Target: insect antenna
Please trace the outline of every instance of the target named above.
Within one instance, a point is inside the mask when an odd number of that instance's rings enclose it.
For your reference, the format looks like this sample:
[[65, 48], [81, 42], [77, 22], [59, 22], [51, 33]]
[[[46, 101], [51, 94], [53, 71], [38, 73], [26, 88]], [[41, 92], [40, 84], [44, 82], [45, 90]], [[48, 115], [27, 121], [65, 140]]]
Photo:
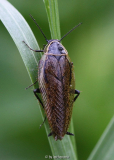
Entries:
[[78, 25], [73, 28], [60, 39], [59, 42], [70, 33], [76, 28], [83, 23], [79, 23]]
[[47, 42], [48, 42], [48, 40], [40, 27], [30, 13], [29, 15], [33, 20], [41, 32]]

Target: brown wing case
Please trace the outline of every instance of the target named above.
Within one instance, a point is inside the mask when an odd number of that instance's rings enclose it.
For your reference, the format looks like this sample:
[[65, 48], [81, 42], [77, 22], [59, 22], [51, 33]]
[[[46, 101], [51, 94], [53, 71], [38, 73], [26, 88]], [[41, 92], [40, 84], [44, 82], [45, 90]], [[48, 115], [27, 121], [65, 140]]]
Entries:
[[48, 121], [52, 132], [54, 136], [54, 137], [58, 137], [55, 139], [62, 139], [66, 133], [68, 129], [71, 117], [73, 105], [74, 98], [74, 94], [75, 88], [74, 79], [73, 68], [71, 63], [68, 57], [68, 55], [66, 56], [67, 55], [60, 56], [58, 59], [56, 56], [50, 55], [44, 55], [40, 61], [39, 66], [39, 74], [38, 78], [39, 82], [39, 86], [43, 102], [45, 108], [44, 109], [47, 116]]

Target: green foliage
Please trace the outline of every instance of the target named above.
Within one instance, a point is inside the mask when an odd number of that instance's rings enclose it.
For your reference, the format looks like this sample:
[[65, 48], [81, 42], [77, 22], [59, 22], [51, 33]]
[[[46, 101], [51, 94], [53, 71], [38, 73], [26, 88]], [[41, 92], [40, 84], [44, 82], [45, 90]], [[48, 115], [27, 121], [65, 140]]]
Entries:
[[114, 115], [106, 129], [102, 135], [100, 139], [92, 152], [88, 159], [89, 160], [113, 160], [114, 156]]
[[36, 81], [37, 71], [36, 69], [38, 65], [38, 58], [40, 61], [41, 56], [40, 54], [36, 54], [27, 47], [23, 42], [24, 41], [32, 48], [37, 48], [39, 49], [37, 42], [33, 34], [33, 33], [27, 23], [18, 11], [7, 1], [0, 1], [0, 14], [1, 12], [0, 16], [1, 20], [7, 29], [15, 43], [18, 49], [23, 60], [30, 77], [33, 83], [34, 82]]
[[[30, 50], [29, 49], [23, 42], [24, 41], [32, 48], [38, 48], [38, 46], [35, 38], [32, 32], [24, 19], [16, 9], [6, 1], [2, 2], [1, 3], [2, 8], [1, 6], [2, 11], [1, 18], [2, 21], [6, 27], [18, 48], [24, 62], [29, 74], [33, 84], [37, 75], [36, 69], [38, 64], [39, 57], [36, 56], [37, 54]], [[54, 156], [58, 155], [71, 157], [73, 160], [77, 159], [76, 156], [74, 137], [73, 136], [70, 140], [70, 137], [66, 135], [62, 141], [58, 141], [56, 142], [51, 136], [49, 139], [50, 144], [53, 156]], [[50, 27], [53, 38], [55, 37], [59, 37], [57, 38], [60, 39], [60, 31], [58, 27], [59, 27], [59, 17], [57, 9], [57, 1], [51, 1], [50, 3], [46, 3], [49, 1], [45, 1], [45, 6], [47, 10]], [[47, 122], [45, 125], [47, 133], [48, 135], [50, 132], [48, 124]], [[71, 125], [71, 130], [72, 129], [73, 125]], [[54, 21], [54, 17], [56, 17], [55, 19]], [[73, 140], [73, 145], [72, 143]]]
[[[27, 21], [28, 21], [30, 25], [38, 40], [39, 44], [43, 44], [44, 37], [41, 34], [38, 29], [29, 16], [30, 12], [46, 34], [47, 39], [50, 34], [47, 28], [48, 24], [47, 24], [44, 6], [45, 5], [49, 23], [52, 38], [60, 39], [60, 29], [57, 0], [44, 0], [44, 4], [42, 1], [37, 1], [35, 5], [33, 1], [29, 1], [26, 6], [26, 2], [22, 1], [8, 0], [26, 17], [26, 21], [23, 18], [15, 8], [8, 2], [4, 0], [0, 0], [0, 18], [16, 44], [17, 48], [16, 48], [9, 35], [0, 22], [0, 66], [1, 64], [0, 91], [1, 102], [0, 109], [0, 126], [1, 130], [0, 135], [0, 159], [11, 160], [16, 159], [31, 160], [44, 159], [46, 155], [51, 155], [70, 156], [70, 159], [76, 159], [76, 154], [74, 137], [65, 136], [62, 141], [55, 142], [52, 136], [49, 139], [50, 147], [47, 140], [47, 135], [50, 131], [47, 122], [45, 125], [47, 133], [45, 134], [43, 127], [39, 130], [38, 125], [42, 123], [40, 111], [35, 101], [35, 99], [31, 90], [24, 91], [24, 88], [28, 86], [30, 82], [26, 71], [25, 66], [28, 72], [32, 83], [36, 82], [37, 74], [37, 65], [41, 57], [41, 53], [38, 54], [31, 51], [22, 43], [23, 39], [32, 49], [39, 49], [37, 42], [30, 28], [26, 22]], [[82, 91], [80, 96], [74, 105], [73, 116], [74, 129], [71, 122], [70, 129], [72, 133], [75, 133], [78, 156], [80, 160], [85, 160], [89, 156], [88, 160], [94, 160], [110, 158], [109, 160], [113, 159], [113, 148], [114, 139], [113, 122], [112, 120], [104, 133], [103, 132], [114, 113], [114, 101], [113, 97], [114, 85], [114, 76], [113, 71], [114, 65], [113, 61], [114, 57], [113, 53], [114, 49], [113, 40], [114, 34], [113, 30], [114, 26], [112, 1], [110, 0], [102, 1], [104, 0], [93, 2], [95, 1], [74, 1], [64, 0], [59, 2], [59, 7], [62, 36], [66, 33], [74, 26], [80, 22], [84, 24], [75, 30], [75, 31], [65, 38], [63, 42], [70, 56], [73, 61], [76, 78], [76, 89]], [[91, 154], [90, 153], [94, 147], [102, 133], [104, 134]], [[20, 58], [17, 49], [21, 55], [22, 59]], [[21, 59], [26, 65], [24, 66]], [[36, 83], [35, 88], [38, 87]], [[40, 110], [42, 114], [44, 111]]]
[[60, 39], [60, 28], [59, 19], [58, 4], [57, 0], [43, 0], [45, 5], [46, 11], [47, 12], [48, 20], [50, 28], [51, 36], [52, 39]]

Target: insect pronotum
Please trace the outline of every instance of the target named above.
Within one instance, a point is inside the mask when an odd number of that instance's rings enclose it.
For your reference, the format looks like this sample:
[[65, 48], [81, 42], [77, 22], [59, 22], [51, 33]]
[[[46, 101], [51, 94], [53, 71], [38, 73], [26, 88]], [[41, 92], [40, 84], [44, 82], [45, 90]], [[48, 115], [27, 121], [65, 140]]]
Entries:
[[[44, 54], [39, 62], [38, 69], [38, 78], [36, 82], [34, 84], [38, 81], [39, 87], [33, 91], [36, 97], [42, 106], [45, 112], [46, 116], [44, 121], [45, 121], [47, 116], [48, 121], [51, 131], [48, 136], [54, 135], [53, 136], [56, 141], [57, 139], [62, 140], [65, 134], [70, 135], [75, 135], [67, 131], [70, 123], [74, 101], [76, 100], [80, 93], [80, 91], [76, 90], [75, 89], [75, 82], [73, 68], [73, 64], [70, 60], [68, 53], [64, 46], [60, 43], [60, 41], [81, 24], [82, 23], [80, 23], [72, 29], [59, 40], [58, 39], [54, 39], [48, 40], [43, 32], [39, 26], [36, 22], [34, 18], [30, 15], [33, 20], [37, 26], [40, 30], [44, 37], [47, 42], [47, 44], [44, 49], [45, 50], [35, 50], [31, 48], [23, 41], [27, 46], [29, 49], [35, 52], [44, 52]], [[42, 100], [38, 97], [39, 92], [41, 94]]]

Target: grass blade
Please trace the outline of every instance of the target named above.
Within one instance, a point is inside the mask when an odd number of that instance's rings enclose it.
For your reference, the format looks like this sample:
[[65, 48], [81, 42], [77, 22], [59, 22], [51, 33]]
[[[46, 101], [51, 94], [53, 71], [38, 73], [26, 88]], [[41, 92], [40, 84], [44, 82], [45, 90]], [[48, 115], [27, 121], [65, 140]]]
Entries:
[[37, 74], [37, 70], [36, 69], [38, 65], [38, 59], [42, 58], [41, 57], [41, 53], [37, 54], [30, 50], [22, 41], [25, 41], [30, 47], [35, 49], [39, 49], [37, 42], [30, 28], [23, 17], [21, 15], [8, 1], [4, 0], [0, 0], [0, 18], [6, 28], [10, 34], [16, 45], [18, 49], [26, 67], [30, 77], [33, 83], [36, 81]]
[[60, 39], [61, 35], [60, 37], [60, 27], [59, 18], [58, 5], [57, 0], [43, 0], [45, 5], [46, 10], [48, 18], [49, 25], [51, 34], [51, 38], [54, 39]]
[[92, 152], [88, 159], [89, 160], [113, 160], [114, 158], [114, 115], [110, 122], [103, 134], [95, 147]]
[[[76, 138], [72, 137], [66, 135], [63, 139], [62, 141], [57, 141], [57, 142], [51, 137], [49, 140], [52, 151], [53, 156], [54, 155], [69, 156], [71, 159], [76, 160], [77, 158], [76, 152], [75, 139]], [[52, 39], [59, 39], [61, 38], [60, 33], [60, 27], [59, 18], [58, 5], [57, 0], [43, 0], [44, 2], [47, 14], [50, 28], [51, 36]], [[73, 124], [72, 119], [71, 121], [70, 128], [70, 132], [73, 133], [74, 133]]]
[[[36, 80], [37, 74], [37, 68], [39, 59], [40, 61], [41, 55], [41, 53], [37, 54], [30, 50], [25, 45], [22, 41], [24, 40], [31, 48], [35, 49], [39, 49], [37, 42], [30, 28], [23, 17], [21, 15], [8, 1], [4, 0], [0, 0], [0, 18], [6, 28], [10, 34], [16, 45], [18, 49], [29, 74], [30, 78], [33, 84]], [[71, 160], [72, 159], [75, 160], [77, 159], [76, 155], [76, 151], [74, 146], [75, 142], [74, 137], [71, 137], [66, 135], [62, 141], [57, 141], [57, 142], [52, 138], [54, 137], [49, 137], [49, 140], [53, 155], [56, 156], [60, 155], [61, 156], [65, 156], [67, 157], [63, 159], [68, 159], [69, 156]], [[51, 34], [53, 38], [57, 38], [60, 39], [60, 34], [59, 21], [58, 23], [59, 18], [58, 14], [57, 1], [55, 0], [56, 1], [46, 1], [46, 5], [48, 3], [51, 9], [46, 11], [49, 12], [50, 18]], [[45, 127], [48, 135], [50, 132], [48, 123], [46, 120]], [[36, 84], [33, 86], [36, 88], [39, 86]], [[53, 20], [53, 22], [51, 22], [51, 17]], [[73, 130], [72, 126], [71, 127]], [[51, 14], [50, 12], [51, 10]]]

